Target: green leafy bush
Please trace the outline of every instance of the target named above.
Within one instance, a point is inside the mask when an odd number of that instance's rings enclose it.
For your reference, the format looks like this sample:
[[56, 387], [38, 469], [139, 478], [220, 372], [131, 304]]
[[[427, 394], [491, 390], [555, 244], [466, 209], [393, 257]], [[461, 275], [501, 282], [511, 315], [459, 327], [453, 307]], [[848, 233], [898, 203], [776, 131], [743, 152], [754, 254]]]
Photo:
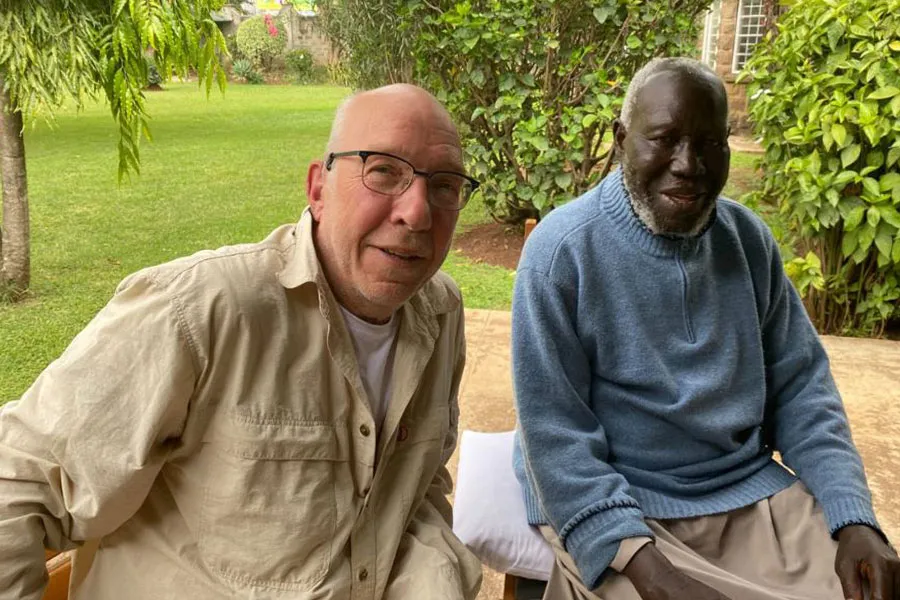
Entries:
[[285, 29], [282, 23], [269, 15], [254, 16], [241, 23], [236, 34], [237, 46], [242, 56], [252, 62], [255, 68], [265, 71], [271, 69], [274, 62], [284, 55], [287, 37]]
[[900, 129], [900, 0], [808, 0], [797, 4], [778, 20], [778, 35], [769, 35], [757, 48], [744, 73], [750, 78], [750, 116], [766, 150], [761, 162], [765, 175], [757, 199], [778, 204], [789, 223], [795, 257], [789, 257], [786, 268], [803, 296], [810, 315], [821, 333], [857, 333], [879, 336], [891, 319], [900, 319]]
[[252, 62], [247, 59], [237, 59], [232, 65], [232, 71], [235, 77], [242, 79], [247, 83], [252, 84], [259, 84], [264, 83], [264, 78], [254, 67]]
[[444, 101], [461, 127], [474, 176], [482, 180], [485, 204], [496, 219], [516, 223], [543, 214], [594, 185], [599, 178], [611, 147], [611, 128], [632, 75], [650, 58], [662, 55], [689, 55], [696, 52], [699, 17], [709, 5], [708, 0], [682, 0], [674, 11], [669, 3], [617, 0], [413, 0], [398, 4], [376, 0], [373, 18], [355, 19], [346, 10], [355, 0], [327, 0], [318, 4], [325, 18], [325, 28], [340, 49], [351, 81], [371, 84], [414, 80], [435, 92]]
[[227, 49], [232, 65], [234, 61], [245, 58], [241, 53], [237, 43], [237, 35], [225, 36], [225, 45]]
[[311, 53], [307, 49], [298, 48], [288, 51], [284, 58], [286, 69], [290, 78], [296, 83], [303, 84], [316, 82], [322, 78], [322, 69], [317, 68]]

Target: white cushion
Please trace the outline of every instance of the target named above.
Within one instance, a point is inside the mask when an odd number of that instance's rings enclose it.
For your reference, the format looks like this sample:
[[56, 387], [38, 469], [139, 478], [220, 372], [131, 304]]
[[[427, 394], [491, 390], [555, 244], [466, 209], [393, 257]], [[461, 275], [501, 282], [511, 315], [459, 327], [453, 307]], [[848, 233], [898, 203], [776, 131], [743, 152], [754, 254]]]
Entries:
[[538, 580], [548, 580], [555, 560], [552, 548], [537, 529], [528, 524], [521, 490], [513, 470], [512, 461], [514, 432], [490, 433], [464, 431], [461, 438], [460, 451], [454, 506], [454, 533], [488, 566], [497, 571]]

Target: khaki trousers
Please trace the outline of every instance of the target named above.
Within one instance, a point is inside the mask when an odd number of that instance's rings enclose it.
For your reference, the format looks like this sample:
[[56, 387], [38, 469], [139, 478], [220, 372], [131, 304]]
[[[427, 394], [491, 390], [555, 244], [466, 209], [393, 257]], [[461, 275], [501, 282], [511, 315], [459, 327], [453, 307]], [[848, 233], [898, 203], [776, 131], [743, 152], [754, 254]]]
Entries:
[[[646, 520], [656, 537], [656, 546], [672, 563], [690, 576], [717, 590], [732, 600], [842, 600], [844, 596], [834, 568], [837, 544], [829, 535], [822, 510], [804, 485], [798, 482], [782, 492], [748, 507], [725, 514], [686, 519], [664, 520]], [[600, 586], [590, 591], [582, 582], [572, 557], [565, 552], [552, 528], [541, 526], [541, 532], [552, 545], [557, 559], [543, 600], [642, 600], [631, 583], [624, 575], [609, 571]]]

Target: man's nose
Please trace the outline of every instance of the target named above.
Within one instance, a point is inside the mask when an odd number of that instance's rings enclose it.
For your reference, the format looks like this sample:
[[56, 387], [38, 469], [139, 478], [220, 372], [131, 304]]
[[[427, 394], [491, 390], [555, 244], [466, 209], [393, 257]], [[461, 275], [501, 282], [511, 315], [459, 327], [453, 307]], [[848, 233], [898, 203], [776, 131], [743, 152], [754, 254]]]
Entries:
[[428, 231], [432, 225], [432, 208], [428, 200], [428, 183], [426, 178], [415, 175], [409, 188], [393, 201], [393, 217], [395, 221], [404, 224], [412, 231]]
[[681, 138], [673, 152], [671, 163], [671, 170], [674, 174], [685, 177], [695, 177], [703, 174], [705, 170], [701, 154], [689, 138]]

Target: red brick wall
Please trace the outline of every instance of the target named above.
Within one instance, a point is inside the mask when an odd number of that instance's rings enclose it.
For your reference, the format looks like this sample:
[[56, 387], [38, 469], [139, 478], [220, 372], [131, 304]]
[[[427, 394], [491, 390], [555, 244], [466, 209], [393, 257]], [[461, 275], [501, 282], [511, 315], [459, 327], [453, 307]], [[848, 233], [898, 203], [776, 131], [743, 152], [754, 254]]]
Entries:
[[719, 30], [715, 69], [718, 75], [724, 80], [728, 96], [730, 123], [734, 132], [746, 132], [749, 128], [747, 113], [746, 83], [735, 83], [736, 76], [732, 71], [734, 53], [737, 28], [737, 16], [739, 5], [739, 0], [723, 0], [721, 10], [721, 20]]

